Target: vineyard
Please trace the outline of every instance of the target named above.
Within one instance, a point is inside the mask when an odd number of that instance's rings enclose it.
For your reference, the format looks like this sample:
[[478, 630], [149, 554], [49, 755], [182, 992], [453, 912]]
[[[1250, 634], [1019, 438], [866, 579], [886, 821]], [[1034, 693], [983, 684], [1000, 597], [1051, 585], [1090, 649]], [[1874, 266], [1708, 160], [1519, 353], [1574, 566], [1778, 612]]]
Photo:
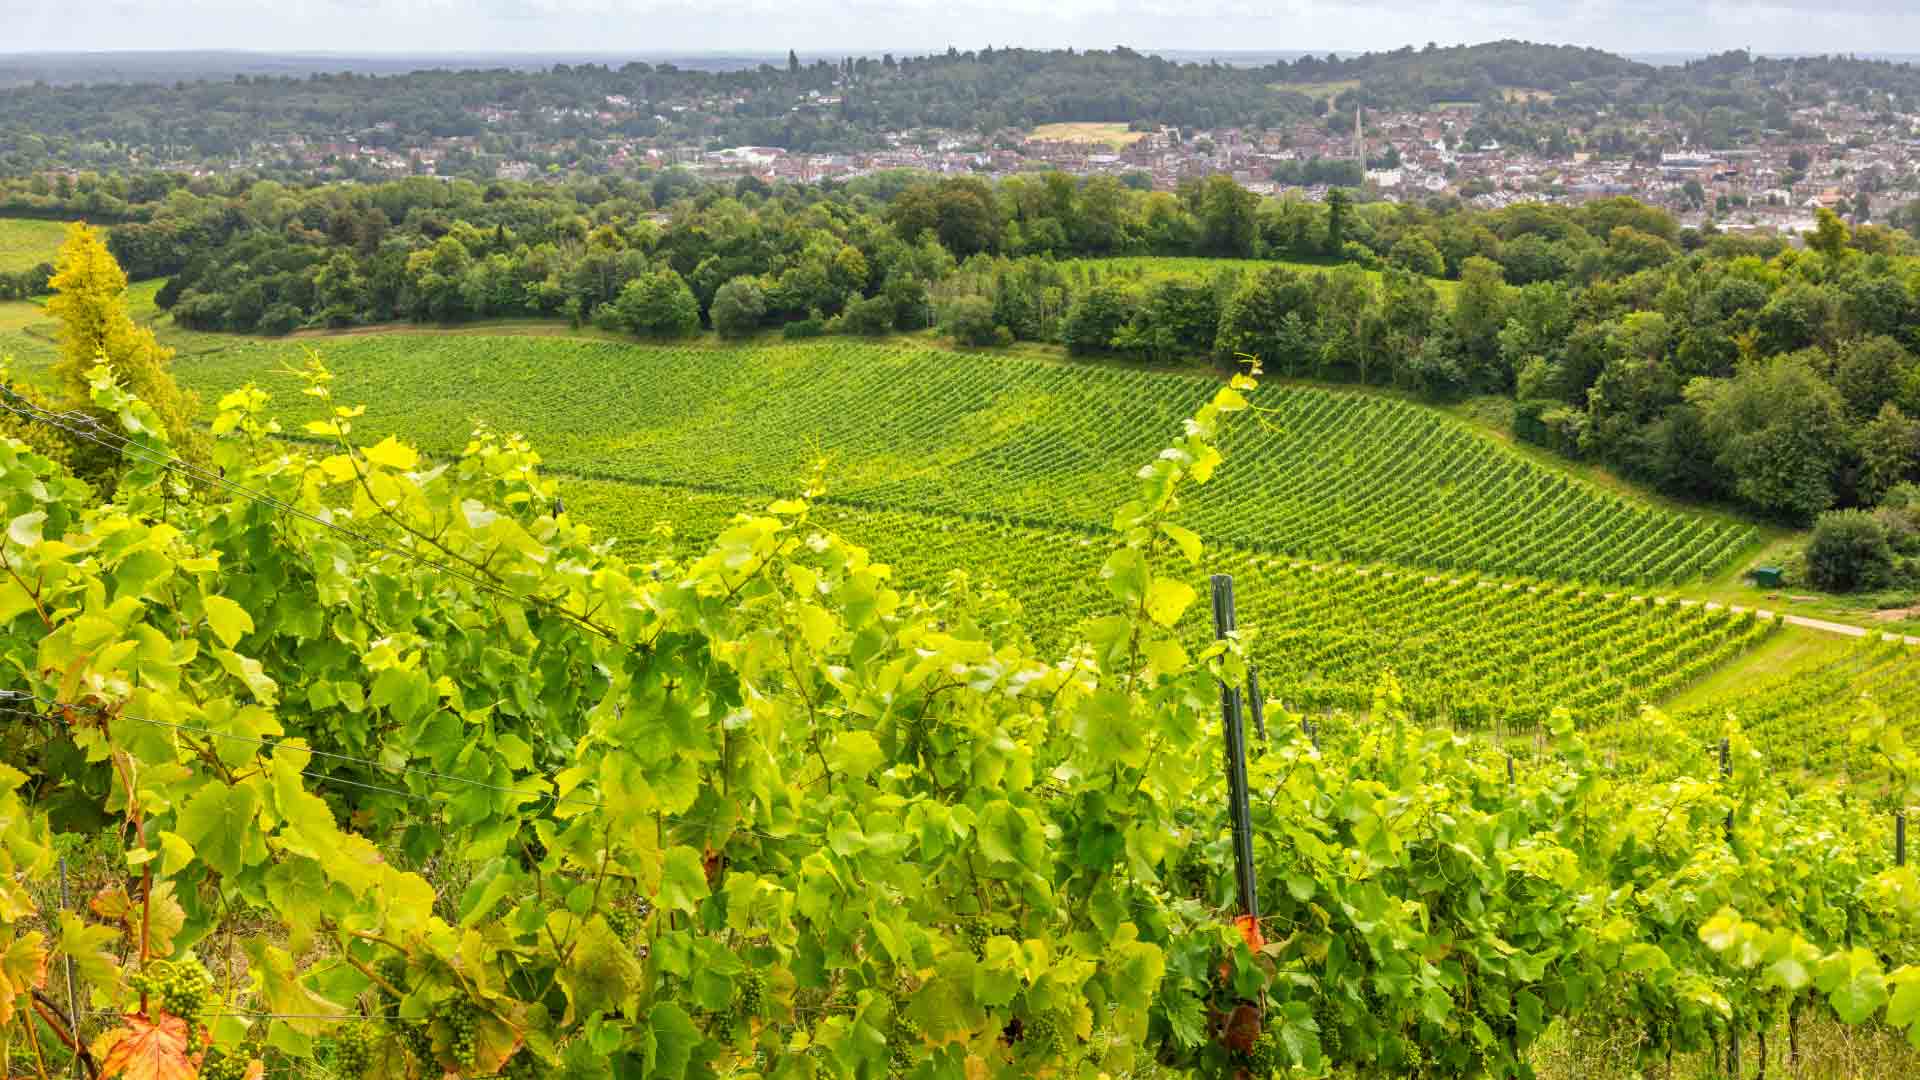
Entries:
[[[839, 505], [1104, 534], [1128, 484], [1125, 462], [1145, 460], [1219, 384], [1209, 377], [947, 353], [909, 345], [827, 344], [665, 347], [541, 338], [394, 335], [330, 341], [323, 348], [343, 394], [379, 405], [362, 421], [370, 433], [397, 434], [439, 453], [459, 450], [477, 418], [528, 435], [555, 468], [588, 477], [672, 484], [740, 495], [779, 493], [825, 459], [828, 499]], [[1314, 389], [1275, 389], [1260, 415], [1221, 443], [1239, 464], [1232, 475], [1190, 501], [1185, 520], [1208, 539], [1300, 558], [1611, 583], [1653, 584], [1691, 580], [1727, 565], [1754, 542], [1752, 529], [1639, 504], [1533, 463], [1425, 408], [1393, 399]], [[178, 373], [209, 400], [250, 379], [284, 391], [270, 373], [302, 355], [298, 343], [252, 343], [180, 360]], [[318, 415], [295, 407], [296, 423]]]
[[[1730, 714], [1737, 717], [1749, 736], [1777, 763], [1818, 773], [1859, 774], [1870, 771], [1878, 753], [1874, 747], [1857, 743], [1850, 737], [1864, 716], [1883, 720], [1907, 739], [1920, 743], [1920, 650], [1893, 642], [1877, 639], [1865, 641], [1839, 657], [1758, 680], [1747, 689], [1677, 714], [1675, 720], [1690, 730], [1704, 734], [1718, 731]], [[1608, 735], [1622, 746], [1632, 746], [1632, 732]]]
[[[1882, 806], [1793, 782], [1735, 725], [1721, 755], [1654, 711], [1641, 715], [1646, 754], [1615, 770], [1591, 752], [1564, 711], [1524, 760], [1406, 713], [1443, 664], [1538, 667], [1541, 691], [1586, 692], [1568, 646], [1617, 647], [1593, 678], [1650, 688], [1763, 628], [1702, 612], [1376, 572], [1313, 569], [1208, 547], [1181, 519], [1239, 464], [1221, 446], [1268, 394], [1244, 379], [1217, 390], [1125, 489], [1094, 549], [1101, 597], [1071, 643], [1036, 649], [1003, 597], [955, 578], [930, 598], [831, 529], [813, 491], [747, 507], [704, 545], [646, 536], [633, 562], [572, 520], [527, 442], [482, 431], [437, 466], [400, 440], [367, 435], [323, 368], [305, 370], [311, 447], [280, 442], [259, 394], [221, 399], [208, 461], [179, 458], [152, 411], [117, 388], [104, 365], [94, 371], [95, 425], [10, 400], [31, 419], [118, 450], [110, 500], [13, 441], [0, 440], [2, 709], [14, 720], [0, 749], [0, 1047], [10, 1074], [226, 1080], [235, 1077], [959, 1077], [1083, 1075], [1524, 1077], [1545, 1034], [1571, 1021], [1632, 1033], [1623, 1053], [1651, 1074], [1680, 1057], [1778, 1069], [1808, 1024], [1862, 1025], [1920, 1039], [1920, 874], [1894, 861], [1888, 808], [1920, 797], [1920, 762], [1888, 726], [1867, 729]], [[1220, 686], [1241, 687], [1265, 645], [1308, 657], [1314, 630], [1348, 618], [1365, 608], [1414, 681], [1376, 678], [1366, 710], [1285, 711], [1279, 690], [1230, 815]], [[101, 837], [119, 871], [70, 905], [53, 885], [74, 834]], [[1213, 643], [1193, 576], [1224, 568], [1247, 578], [1240, 633]], [[1497, 629], [1447, 644], [1440, 604]], [[1326, 658], [1327, 670], [1357, 681], [1367, 665]]]
[[[1635, 715], [1643, 704], [1657, 703], [1765, 640], [1777, 624], [1696, 605], [1660, 604], [1571, 587], [1514, 588], [1470, 577], [1436, 579], [1423, 574], [1338, 565], [1319, 567], [1216, 543], [1207, 566], [1241, 580], [1241, 609], [1258, 628], [1248, 641], [1249, 656], [1267, 675], [1262, 689], [1295, 710], [1367, 710], [1380, 679], [1391, 671], [1402, 685], [1405, 709], [1421, 722], [1467, 729], [1535, 730], [1559, 706], [1584, 727]], [[996, 585], [1022, 606], [1021, 627], [1044, 649], [1071, 640], [1110, 605], [1099, 575], [1108, 546], [1088, 536], [985, 521], [951, 521], [907, 511], [872, 511], [822, 504], [813, 518], [892, 566], [901, 586], [938, 596], [953, 570], [966, 570], [971, 583]], [[579, 482], [564, 484], [569, 514], [628, 541], [631, 554], [662, 550], [657, 531], [664, 523], [679, 543], [708, 544], [739, 508], [731, 496], [636, 484]], [[1189, 584], [1203, 588], [1205, 577], [1196, 570]], [[1195, 628], [1187, 644], [1198, 646], [1202, 630]]]

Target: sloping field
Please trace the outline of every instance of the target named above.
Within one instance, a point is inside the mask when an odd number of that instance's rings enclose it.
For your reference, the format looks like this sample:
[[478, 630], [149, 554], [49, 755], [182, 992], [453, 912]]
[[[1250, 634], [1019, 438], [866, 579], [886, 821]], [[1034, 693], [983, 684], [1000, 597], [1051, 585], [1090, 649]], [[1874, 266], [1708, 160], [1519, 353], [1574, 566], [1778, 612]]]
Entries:
[[[1656, 604], [1569, 587], [1512, 588], [1477, 580], [1343, 566], [1316, 566], [1229, 546], [1212, 546], [1205, 555], [1205, 570], [1235, 575], [1240, 626], [1251, 635], [1253, 654], [1264, 673], [1262, 690], [1293, 710], [1368, 709], [1384, 674], [1394, 674], [1415, 717], [1470, 729], [1529, 730], [1561, 706], [1587, 726], [1632, 717], [1643, 703], [1657, 703], [1746, 652], [1776, 631], [1775, 623], [1694, 605]], [[1022, 604], [1022, 624], [1043, 649], [1074, 639], [1083, 620], [1116, 613], [1116, 604], [1100, 579], [1100, 568], [1113, 546], [1101, 537], [979, 520], [954, 520], [902, 510], [875, 511], [825, 504], [815, 508], [813, 522], [865, 547], [894, 567], [900, 584], [933, 598], [954, 587], [998, 586]], [[735, 495], [631, 483], [574, 481], [563, 484], [568, 512], [645, 552], [666, 524], [676, 540], [698, 546], [710, 541], [736, 512], [758, 508]], [[1204, 614], [1190, 620], [1194, 648], [1210, 636]], [[1206, 595], [1202, 571], [1189, 570], [1195, 590]]]
[[[1877, 712], [1905, 731], [1909, 739], [1920, 737], [1920, 649], [1876, 638], [1865, 641], [1840, 654], [1793, 667], [1678, 713], [1674, 719], [1708, 743], [1719, 738], [1730, 716], [1774, 762], [1822, 773], [1843, 771], [1854, 775], [1875, 766], [1873, 747], [1852, 744], [1852, 731]], [[1609, 734], [1624, 748], [1632, 744], [1634, 732], [1629, 728]]]
[[[314, 346], [336, 373], [336, 399], [369, 406], [360, 434], [398, 433], [442, 452], [464, 446], [476, 420], [527, 434], [553, 465], [588, 476], [743, 492], [791, 492], [823, 458], [831, 497], [845, 505], [1081, 531], [1103, 531], [1115, 508], [1132, 494], [1130, 472], [1158, 452], [1218, 384], [1207, 376], [943, 352], [913, 344], [821, 343], [655, 346], [549, 338], [396, 334], [326, 340]], [[1261, 412], [1234, 425], [1223, 443], [1230, 467], [1189, 501], [1185, 518], [1204, 535], [1254, 550], [1305, 558], [1616, 583], [1659, 583], [1692, 579], [1729, 562], [1750, 540], [1752, 531], [1629, 501], [1535, 464], [1431, 410], [1400, 401], [1326, 390], [1274, 386], [1256, 393]], [[274, 391], [290, 421], [304, 420], [310, 407], [282, 369], [299, 363], [310, 343], [251, 343], [177, 361], [176, 372], [206, 400], [251, 379]]]
[[64, 238], [65, 225], [59, 222], [28, 219], [0, 218], [0, 272], [12, 273], [30, 269], [42, 263], [52, 263]]

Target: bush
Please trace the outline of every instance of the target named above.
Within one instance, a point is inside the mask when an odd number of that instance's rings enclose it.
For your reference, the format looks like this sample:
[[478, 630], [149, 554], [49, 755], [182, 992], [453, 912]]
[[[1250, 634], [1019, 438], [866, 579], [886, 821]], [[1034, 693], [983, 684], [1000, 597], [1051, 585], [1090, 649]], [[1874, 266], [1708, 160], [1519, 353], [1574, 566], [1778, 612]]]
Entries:
[[942, 319], [942, 329], [954, 340], [963, 345], [980, 347], [1009, 344], [1012, 339], [1012, 333], [994, 323], [992, 303], [983, 297], [968, 296], [956, 300], [949, 305]]
[[1062, 338], [1069, 352], [1078, 355], [1110, 351], [1115, 334], [1130, 320], [1134, 304], [1132, 293], [1125, 286], [1114, 284], [1099, 284], [1085, 291], [1070, 306], [1062, 327]]
[[699, 309], [697, 301], [683, 279], [671, 268], [662, 268], [628, 282], [606, 312], [606, 319], [613, 327], [643, 336], [670, 337], [690, 334], [699, 330]]
[[886, 335], [894, 329], [895, 309], [894, 303], [884, 296], [854, 300], [833, 322], [831, 327], [835, 332], [874, 337]]
[[785, 324], [782, 328], [782, 337], [791, 340], [815, 338], [825, 335], [827, 328], [827, 323], [819, 310], [815, 309], [804, 319]]
[[1853, 592], [1865, 589], [1883, 588], [1892, 583], [1894, 572], [1894, 558], [1885, 526], [1872, 515], [1857, 509], [1820, 514], [1806, 553], [1808, 580], [1819, 589], [1835, 592]]
[[258, 333], [268, 336], [283, 336], [300, 327], [303, 321], [302, 313], [290, 303], [280, 302], [267, 308], [255, 326]]
[[752, 334], [759, 326], [766, 313], [766, 300], [764, 292], [754, 279], [745, 276], [735, 278], [721, 285], [715, 294], [709, 312], [716, 333], [725, 338], [738, 338]]

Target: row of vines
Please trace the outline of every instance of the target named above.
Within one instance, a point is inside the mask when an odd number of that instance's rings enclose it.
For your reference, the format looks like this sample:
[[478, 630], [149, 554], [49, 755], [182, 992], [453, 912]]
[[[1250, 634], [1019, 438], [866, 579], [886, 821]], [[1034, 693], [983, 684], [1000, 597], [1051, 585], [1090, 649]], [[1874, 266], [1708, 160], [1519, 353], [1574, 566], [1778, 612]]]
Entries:
[[[1035, 359], [954, 354], [919, 347], [843, 341], [765, 346], [651, 346], [545, 338], [404, 335], [342, 340], [326, 347], [348, 396], [382, 403], [370, 434], [399, 434], [439, 453], [464, 447], [475, 416], [527, 433], [558, 467], [611, 479], [676, 484], [735, 494], [780, 490], [824, 457], [833, 500], [844, 505], [1105, 533], [1127, 489], [1129, 463], [1148, 459], [1218, 384], [1204, 375], [1080, 366]], [[1238, 427], [1222, 445], [1237, 467], [1187, 508], [1187, 524], [1211, 538], [1290, 556], [1597, 582], [1651, 584], [1695, 579], [1726, 566], [1754, 541], [1751, 529], [1636, 503], [1544, 467], [1420, 405], [1362, 394], [1291, 387], [1277, 390], [1261, 422]], [[298, 355], [299, 345], [253, 343], [182, 361], [179, 376], [211, 396]], [[296, 407], [289, 415], [304, 421], [318, 414]]]
[[[1649, 765], [1615, 773], [1591, 758], [1565, 713], [1554, 716], [1555, 752], [1512, 775], [1486, 746], [1409, 720], [1395, 680], [1383, 679], [1364, 723], [1325, 716], [1318, 748], [1278, 709], [1252, 768], [1261, 923], [1232, 922], [1216, 686], [1248, 677], [1245, 641], [1198, 641], [1192, 573], [1208, 553], [1179, 519], [1252, 381], [1221, 389], [1136, 479], [1099, 566], [1110, 607], [1068, 648], [1035, 651], [1001, 596], [959, 583], [926, 600], [812, 518], [814, 489], [736, 517], [702, 550], [627, 561], [561, 512], [528, 444], [482, 431], [444, 465], [391, 438], [364, 442], [318, 366], [305, 371], [323, 451], [281, 442], [256, 390], [223, 398], [207, 465], [175, 459], [152, 413], [98, 368], [94, 414], [37, 417], [114, 443], [124, 458], [109, 500], [12, 440], [0, 440], [0, 676], [10, 717], [0, 770], [0, 1031], [8, 1074], [157, 1078], [336, 1077], [1087, 1076], [1154, 1069], [1200, 1075], [1526, 1076], [1528, 1050], [1559, 1017], [1631, 1024], [1649, 1061], [1806, 1015], [1920, 1032], [1920, 876], [1888, 865], [1883, 837], [1822, 793], [1784, 787], [1737, 729], [1732, 774], [1720, 779], [1682, 733]], [[106, 834], [120, 870], [76, 911], [49, 902], [57, 850]], [[1890, 733], [1879, 739], [1885, 776], [1911, 794], [1914, 756]]]
[[[1533, 731], [1544, 727], [1554, 709], [1564, 709], [1582, 727], [1634, 717], [1642, 706], [1666, 700], [1767, 639], [1779, 624], [1743, 613], [1640, 599], [1567, 585], [1509, 586], [1472, 576], [1439, 576], [1413, 571], [1299, 563], [1229, 545], [1212, 545], [1206, 567], [1235, 574], [1249, 627], [1245, 649], [1262, 674], [1263, 689], [1292, 709], [1366, 711], [1381, 676], [1391, 671], [1402, 686], [1403, 707], [1419, 722], [1468, 730]], [[892, 565], [903, 584], [933, 597], [945, 592], [956, 569], [969, 587], [995, 586], [1021, 605], [1020, 626], [1043, 649], [1076, 639], [1086, 622], [1111, 608], [1099, 573], [1109, 545], [1088, 535], [989, 522], [955, 522], [905, 511], [871, 511], [826, 505], [815, 508], [814, 518]], [[644, 553], [685, 539], [703, 543], [719, 533], [736, 503], [729, 496], [645, 485], [583, 482], [567, 485], [569, 512]], [[1186, 644], [1196, 647], [1209, 631], [1199, 624], [1187, 629]], [[1184, 577], [1198, 589], [1204, 576], [1197, 567]]]

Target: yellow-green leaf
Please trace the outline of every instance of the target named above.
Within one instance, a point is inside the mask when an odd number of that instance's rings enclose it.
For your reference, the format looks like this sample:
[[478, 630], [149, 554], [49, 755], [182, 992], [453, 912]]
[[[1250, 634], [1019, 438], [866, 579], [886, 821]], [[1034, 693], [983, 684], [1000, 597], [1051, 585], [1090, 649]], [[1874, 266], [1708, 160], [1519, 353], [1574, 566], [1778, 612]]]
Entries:
[[208, 624], [223, 644], [231, 648], [246, 634], [254, 630], [254, 624], [249, 614], [236, 602], [221, 596], [209, 596], [204, 599]]
[[363, 451], [364, 456], [373, 463], [404, 471], [413, 469], [418, 464], [418, 455], [413, 449], [399, 442], [393, 436], [389, 436], [377, 444]]
[[1198, 564], [1203, 551], [1203, 544], [1198, 534], [1187, 528], [1168, 522], [1162, 522], [1160, 526], [1162, 532], [1174, 541], [1190, 563]]
[[1196, 597], [1195, 590], [1184, 582], [1169, 578], [1155, 578], [1148, 590], [1145, 603], [1146, 612], [1154, 621], [1164, 627], [1172, 627]]

